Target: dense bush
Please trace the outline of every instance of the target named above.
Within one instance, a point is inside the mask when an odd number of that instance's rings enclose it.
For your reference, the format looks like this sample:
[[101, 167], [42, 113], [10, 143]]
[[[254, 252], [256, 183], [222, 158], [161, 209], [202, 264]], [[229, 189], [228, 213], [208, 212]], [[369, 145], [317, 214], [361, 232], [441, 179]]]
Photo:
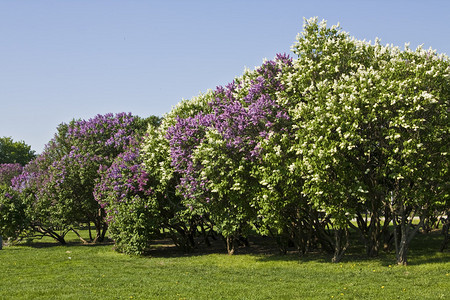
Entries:
[[52, 180], [48, 169], [55, 157], [51, 157], [48, 151], [46, 151], [37, 157], [25, 166], [21, 174], [12, 179], [12, 188], [17, 194], [20, 201], [25, 208], [24, 213], [29, 225], [28, 231], [32, 234], [39, 234], [51, 236], [63, 244], [65, 243], [64, 237], [70, 229], [70, 224], [66, 217], [69, 214], [64, 210], [62, 206], [57, 204], [54, 194], [47, 190], [47, 187]]
[[28, 220], [25, 211], [26, 207], [19, 197], [18, 193], [9, 187], [3, 186], [0, 185], [0, 237], [6, 238], [10, 238], [14, 239], [19, 237], [22, 232], [26, 231], [29, 227]]
[[104, 210], [107, 216], [107, 221], [109, 225], [109, 236], [114, 239], [118, 250], [129, 253], [141, 253], [146, 248], [148, 241], [159, 234], [161, 221], [159, 211], [149, 196], [154, 192], [148, 184], [149, 178], [143, 167], [139, 153], [139, 148], [135, 145], [124, 152], [118, 155], [112, 164], [109, 168], [104, 167], [100, 169], [101, 176], [97, 181], [94, 193], [96, 199]]
[[168, 128], [167, 135], [171, 149], [171, 164], [180, 176], [178, 191], [183, 197], [189, 209], [201, 216], [205, 215], [209, 217], [218, 231], [227, 239], [228, 250], [231, 254], [234, 250], [234, 241], [241, 235], [246, 235], [257, 215], [257, 207], [253, 201], [255, 190], [259, 187], [258, 180], [251, 174], [261, 157], [261, 141], [265, 139], [274, 131], [280, 131], [283, 123], [288, 117], [275, 101], [275, 94], [283, 88], [277, 78], [284, 65], [291, 62], [290, 58], [281, 55], [274, 61], [267, 61], [261, 67], [238, 78], [226, 87], [218, 87], [213, 93], [213, 97], [208, 103], [208, 113], [202, 111], [194, 116], [186, 118], [177, 117], [177, 123]]

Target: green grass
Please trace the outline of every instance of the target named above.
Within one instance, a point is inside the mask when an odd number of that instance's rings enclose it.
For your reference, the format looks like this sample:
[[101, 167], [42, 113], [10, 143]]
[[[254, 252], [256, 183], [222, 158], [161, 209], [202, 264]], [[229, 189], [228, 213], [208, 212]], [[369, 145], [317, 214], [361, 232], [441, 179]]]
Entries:
[[148, 257], [135, 257], [114, 252], [111, 245], [80, 245], [72, 235], [70, 245], [60, 246], [47, 239], [26, 245], [4, 247], [0, 252], [0, 299], [450, 299], [450, 254], [437, 252], [440, 239], [439, 233], [422, 237], [412, 244], [408, 267], [394, 266], [394, 254], [381, 254], [379, 258], [369, 260], [360, 255], [359, 249], [351, 250], [342, 263], [332, 264], [329, 257], [321, 254], [312, 254], [300, 259], [296, 255], [250, 254], [238, 254], [231, 257], [224, 253], [198, 253], [187, 255], [172, 251], [159, 251]]

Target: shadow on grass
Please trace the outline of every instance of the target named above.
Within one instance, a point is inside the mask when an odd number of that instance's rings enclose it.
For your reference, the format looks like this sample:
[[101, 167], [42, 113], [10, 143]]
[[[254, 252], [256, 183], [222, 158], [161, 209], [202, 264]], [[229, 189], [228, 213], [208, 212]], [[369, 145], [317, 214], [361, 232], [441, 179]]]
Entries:
[[[331, 261], [332, 256], [322, 252], [312, 252], [304, 256], [299, 256], [298, 252], [293, 249], [289, 249], [285, 255], [281, 253], [275, 241], [271, 237], [251, 236], [249, 239], [249, 246], [242, 245], [237, 248], [233, 256], [249, 255], [254, 257], [256, 261], [262, 262], [281, 261], [287, 261], [308, 262], [312, 261], [326, 263]], [[174, 245], [172, 241], [168, 239], [153, 241], [150, 248], [146, 251], [145, 256], [149, 257], [158, 258], [194, 257], [214, 254], [227, 255], [226, 246], [225, 241], [219, 240], [211, 241], [211, 246], [200, 244], [197, 248], [193, 249], [189, 252], [185, 252]]]
[[[300, 263], [305, 262], [331, 263], [332, 255], [323, 251], [317, 250], [301, 255], [291, 247], [285, 255], [281, 253], [276, 243], [272, 238], [257, 236], [249, 236], [249, 246], [242, 245], [238, 247], [233, 255], [237, 256], [242, 255], [247, 255], [254, 256], [256, 261], [266, 262], [277, 261], [297, 261]], [[188, 252], [184, 251], [176, 246], [170, 239], [163, 239], [159, 240], [154, 240], [143, 256], [144, 257], [166, 258], [187, 257], [193, 257], [214, 254], [227, 255], [225, 242], [221, 239], [211, 240], [211, 245], [207, 246], [204, 242], [199, 242], [197, 247]], [[442, 241], [442, 237], [439, 232], [433, 232], [428, 234], [418, 234], [412, 241], [408, 256], [408, 265], [415, 265], [441, 263], [450, 260], [450, 255], [448, 251], [443, 253], [438, 251]], [[340, 263], [357, 262], [377, 262], [384, 266], [395, 265], [395, 251], [385, 252], [381, 250], [377, 257], [367, 257], [363, 246], [356, 240], [352, 240], [354, 246], [349, 248], [347, 252], [342, 259]], [[14, 246], [37, 248], [49, 248], [62, 246], [69, 247], [75, 246], [90, 247], [100, 247], [109, 245], [113, 248], [114, 243], [111, 239], [101, 243], [91, 243], [85, 244], [76, 239], [71, 239], [64, 245], [50, 240], [40, 241], [40, 240], [29, 243], [23, 242]]]
[[[255, 260], [263, 262], [278, 261], [297, 261], [300, 263], [305, 262], [331, 263], [332, 255], [326, 252], [318, 250], [312, 251], [304, 255], [299, 255], [299, 253], [292, 248], [288, 250], [286, 254], [281, 254], [274, 240], [268, 237], [253, 236], [249, 238], [249, 247], [242, 246], [238, 247], [233, 255], [248, 255], [255, 256]], [[412, 242], [408, 257], [408, 265], [415, 265], [441, 263], [450, 259], [448, 252], [443, 254], [438, 250], [443, 237], [437, 232], [426, 234], [418, 234]], [[185, 252], [175, 246], [170, 239], [153, 241], [151, 247], [146, 251], [145, 256], [170, 258], [177, 257], [188, 257], [215, 254], [227, 255], [226, 246], [222, 240], [212, 241], [211, 246], [201, 245], [189, 252]], [[396, 264], [394, 250], [387, 252], [381, 250], [377, 257], [366, 257], [364, 248], [357, 240], [353, 241], [354, 246], [350, 247], [340, 262], [342, 263], [355, 262], [377, 262], [383, 266], [391, 266]]]
[[14, 246], [23, 247], [27, 247], [39, 249], [44, 248], [51, 248], [63, 246], [66, 247], [76, 246], [91, 247], [96, 247], [108, 245], [114, 245], [114, 241], [110, 240], [108, 240], [108, 241], [96, 243], [84, 243], [80, 241], [67, 241], [66, 244], [62, 244], [58, 242], [52, 241], [54, 242], [42, 241], [22, 242], [12, 245]]
[[[145, 252], [145, 256], [158, 257], [176, 257], [197, 256], [213, 254], [227, 254], [226, 245], [225, 241], [218, 239], [210, 241], [211, 245], [207, 246], [203, 241], [196, 241], [198, 242], [196, 247], [186, 252], [175, 245], [172, 240], [168, 239], [154, 240]], [[275, 243], [271, 238], [258, 236], [252, 236], [248, 238], [249, 246], [240, 245], [236, 249], [233, 255], [239, 256], [240, 255], [253, 255], [257, 256], [262, 255], [271, 255], [279, 252], [279, 251]]]
[[432, 264], [441, 264], [450, 261], [450, 256], [446, 255], [448, 256], [440, 257], [442, 256], [424, 257], [412, 257], [412, 258], [408, 260], [408, 265], [412, 266], [413, 265]]

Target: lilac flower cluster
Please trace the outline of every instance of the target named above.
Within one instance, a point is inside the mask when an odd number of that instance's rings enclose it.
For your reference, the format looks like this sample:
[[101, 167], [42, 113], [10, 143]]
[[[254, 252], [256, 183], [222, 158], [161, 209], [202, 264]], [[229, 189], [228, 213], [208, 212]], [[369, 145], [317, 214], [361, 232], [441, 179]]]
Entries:
[[176, 125], [171, 127], [167, 131], [166, 138], [168, 138], [171, 149], [172, 165], [178, 173], [187, 168], [192, 167], [190, 158], [194, 147], [203, 141], [205, 133], [209, 127], [213, 127], [213, 125], [217, 119], [215, 115], [211, 114], [206, 114], [200, 113], [193, 117], [184, 118], [176, 118]]
[[23, 169], [22, 165], [17, 163], [14, 163], [10, 164], [0, 164], [0, 185], [12, 186], [11, 185], [11, 180], [22, 173]]
[[225, 142], [230, 158], [235, 159], [242, 157], [249, 161], [257, 161], [260, 157], [261, 151], [260, 140], [268, 137], [271, 131], [277, 130], [277, 124], [282, 120], [290, 119], [287, 112], [279, 107], [275, 99], [276, 93], [284, 89], [278, 78], [282, 70], [283, 65], [292, 65], [292, 60], [288, 55], [279, 54], [274, 61], [267, 61], [247, 78], [236, 80], [224, 87], [220, 86], [216, 88], [214, 99], [208, 103], [212, 111], [210, 114], [200, 113], [194, 116], [186, 118], [177, 118], [176, 124], [168, 129], [166, 137], [169, 141], [171, 149], [171, 163], [174, 168], [181, 176], [179, 189], [185, 198], [193, 198], [199, 189], [205, 190], [206, 180], [200, 179], [198, 175], [203, 166], [199, 164], [194, 165], [192, 153], [204, 141], [207, 130], [216, 130]]
[[20, 174], [16, 176], [11, 179], [11, 187], [15, 190], [19, 192], [22, 192], [30, 183], [31, 182], [33, 173], [30, 173], [26, 171], [25, 171]]
[[[135, 141], [135, 128], [134, 123], [136, 118], [129, 113], [120, 113], [115, 115], [113, 114], [99, 115], [88, 120], [80, 120], [71, 122], [68, 126], [66, 134], [58, 138], [63, 140], [62, 144], [70, 146], [66, 153], [65, 153], [51, 164], [51, 180], [58, 186], [65, 181], [67, 174], [75, 172], [82, 173], [86, 176], [92, 177], [84, 182], [93, 182], [97, 176], [97, 171], [101, 165], [109, 166], [117, 155], [122, 152]], [[49, 153], [55, 152], [50, 150]]]
[[[135, 147], [137, 143], [136, 137], [137, 133], [143, 131], [143, 128], [137, 128], [137, 118], [128, 113], [120, 113], [115, 115], [111, 114], [102, 115], [98, 115], [92, 119], [75, 121], [68, 125], [67, 132], [63, 137], [65, 144], [70, 146], [69, 151], [53, 163], [50, 168], [49, 181], [52, 182], [52, 186], [60, 195], [65, 194], [71, 197], [78, 196], [82, 193], [88, 207], [95, 207], [101, 204], [101, 193], [95, 190], [102, 190], [98, 185], [102, 185], [103, 189], [107, 189], [109, 184], [117, 190], [121, 190], [120, 194], [115, 196], [119, 198], [127, 193], [123, 186], [118, 182], [105, 181], [101, 177], [104, 172], [108, 171], [115, 158], [120, 154], [122, 160], [126, 162], [132, 159], [132, 154], [127, 149], [131, 147]], [[115, 165], [111, 170], [111, 176], [114, 176], [113, 172], [122, 167]], [[131, 193], [132, 188], [129, 183], [124, 183], [131, 188], [128, 193]]]
[[129, 113], [120, 113], [115, 115], [111, 113], [103, 115], [97, 115], [96, 117], [86, 120], [79, 120], [70, 124], [65, 138], [67, 143], [72, 145], [72, 152], [76, 152], [80, 150], [84, 151], [93, 152], [98, 155], [107, 156], [116, 155], [124, 150], [134, 139], [136, 127], [135, 124], [136, 118]]
[[46, 158], [47, 154], [44, 150], [44, 152], [33, 160], [23, 167], [22, 173], [12, 178], [11, 182], [11, 186], [15, 191], [21, 192], [27, 189], [33, 189], [34, 191], [43, 190], [42, 188], [47, 180], [47, 168], [42, 167]]

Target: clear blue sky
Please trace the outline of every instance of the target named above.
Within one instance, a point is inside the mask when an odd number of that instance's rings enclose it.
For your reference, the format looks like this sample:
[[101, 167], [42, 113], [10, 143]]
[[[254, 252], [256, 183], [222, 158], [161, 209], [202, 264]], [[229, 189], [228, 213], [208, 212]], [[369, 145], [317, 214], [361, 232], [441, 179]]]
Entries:
[[302, 30], [303, 18], [317, 16], [332, 25], [340, 22], [342, 29], [359, 39], [373, 40], [379, 36], [383, 44], [390, 43], [403, 47], [405, 42], [410, 42], [412, 49], [423, 43], [426, 48], [431, 47], [441, 53], [450, 54], [450, 0], [404, 1], [389, 0], [385, 1], [344, 0], [326, 1], [205, 0], [115, 1], [48, 1], [12, 1], [0, 0], [0, 136], [11, 136], [15, 141], [23, 140], [39, 153], [54, 134], [58, 124], [80, 118], [85, 119], [110, 112], [131, 112], [142, 117], [164, 114], [183, 98], [187, 99], [231, 81], [242, 73], [245, 67], [252, 68], [261, 64], [264, 58], [272, 59], [278, 52], [289, 52], [298, 32]]

